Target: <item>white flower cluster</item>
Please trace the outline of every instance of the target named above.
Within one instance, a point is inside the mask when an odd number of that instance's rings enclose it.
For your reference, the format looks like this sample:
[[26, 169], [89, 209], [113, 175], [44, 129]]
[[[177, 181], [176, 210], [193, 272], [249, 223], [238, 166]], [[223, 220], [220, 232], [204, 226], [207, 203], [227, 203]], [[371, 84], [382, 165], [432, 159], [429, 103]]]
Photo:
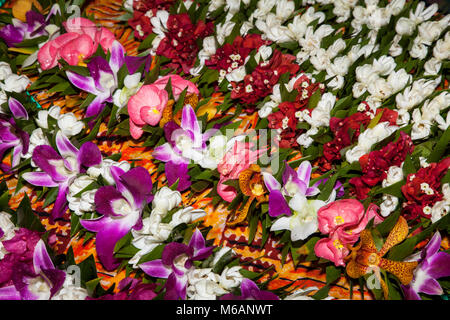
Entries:
[[12, 72], [10, 65], [6, 62], [0, 60], [0, 104], [7, 102], [8, 98], [5, 92], [11, 92], [20, 93], [24, 92], [30, 83], [31, 83], [28, 77], [24, 75], [19, 75]]
[[180, 192], [174, 191], [165, 186], [156, 193], [152, 203], [152, 211], [149, 217], [143, 218], [143, 227], [139, 230], [132, 230], [133, 239], [131, 244], [140, 250], [128, 261], [134, 268], [138, 268], [137, 264], [142, 256], [150, 252], [157, 246], [163, 243], [169, 236], [173, 228], [183, 223], [189, 223], [206, 215], [206, 211], [189, 207], [183, 208], [175, 212], [171, 217], [170, 222], [162, 222], [169, 212], [179, 206], [182, 200]]
[[[392, 166], [388, 169], [387, 176], [382, 182], [382, 187], [384, 188], [403, 180], [404, 177], [403, 172], [402, 165], [401, 167], [396, 166]], [[380, 209], [382, 217], [386, 217], [395, 210], [398, 204], [399, 200], [398, 198], [392, 195], [388, 194], [383, 194], [383, 201], [380, 205]]]
[[212, 262], [212, 267], [208, 268], [192, 268], [187, 275], [188, 284], [186, 293], [189, 300], [215, 300], [219, 296], [229, 293], [231, 289], [238, 287], [244, 278], [240, 272], [241, 266], [234, 266], [230, 268], [225, 267], [221, 274], [212, 273], [213, 267], [220, 259], [224, 255], [231, 251], [234, 255], [233, 249], [224, 247], [222, 248], [216, 253]]

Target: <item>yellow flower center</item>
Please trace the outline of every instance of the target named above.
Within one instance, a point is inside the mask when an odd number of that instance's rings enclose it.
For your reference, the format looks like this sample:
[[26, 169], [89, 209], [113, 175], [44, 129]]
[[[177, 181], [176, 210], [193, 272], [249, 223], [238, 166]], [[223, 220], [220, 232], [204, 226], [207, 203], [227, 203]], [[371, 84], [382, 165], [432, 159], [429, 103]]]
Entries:
[[336, 216], [334, 220], [335, 220], [335, 223], [336, 225], [340, 225], [344, 223], [345, 222], [343, 217], [341, 216]]
[[337, 248], [335, 249], [339, 249], [339, 250], [344, 248], [343, 244], [341, 243], [339, 239], [335, 239], [337, 240], [334, 240], [333, 245]]
[[78, 59], [78, 66], [88, 67], [87, 66], [86, 62], [85, 64], [84, 61], [84, 56], [83, 54], [79, 54]]
[[264, 189], [262, 185], [258, 183], [257, 183], [252, 186], [252, 192], [255, 196], [259, 196], [263, 194], [264, 193]]

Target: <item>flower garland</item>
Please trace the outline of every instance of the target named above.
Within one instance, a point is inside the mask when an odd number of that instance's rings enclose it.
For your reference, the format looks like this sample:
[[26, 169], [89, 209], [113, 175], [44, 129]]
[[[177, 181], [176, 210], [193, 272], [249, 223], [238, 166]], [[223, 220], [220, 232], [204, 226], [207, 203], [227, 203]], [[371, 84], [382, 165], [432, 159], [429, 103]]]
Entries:
[[[126, 38], [110, 25], [99, 25], [94, 18], [80, 15], [90, 4], [82, 0], [55, 3], [45, 0], [22, 0], [6, 4], [0, 13], [0, 172], [0, 298], [5, 299], [222, 299], [340, 299], [333, 286], [343, 278], [353, 298], [354, 287], [376, 299], [439, 299], [450, 289], [444, 278], [449, 276], [448, 232], [450, 207], [449, 106], [450, 15], [440, 14], [437, 4], [403, 0], [330, 1], [326, 0], [124, 1], [113, 23], [128, 31]], [[258, 270], [249, 266], [253, 260], [226, 242], [226, 231], [245, 227], [247, 244], [257, 243], [270, 254], [282, 247], [276, 258], [282, 269]], [[289, 260], [294, 269], [301, 263], [315, 263], [327, 274], [321, 286], [288, 284], [283, 286], [273, 284]], [[119, 143], [151, 152], [138, 160], [128, 154], [105, 152], [104, 144]], [[94, 254], [80, 261], [74, 243], [95, 243]], [[55, 232], [63, 221], [70, 223], [70, 243], [61, 242]], [[102, 284], [99, 270], [125, 276], [109, 287]], [[208, 205], [227, 212], [221, 223], [211, 223], [215, 212], [209, 212]], [[23, 189], [19, 206], [14, 197]]]

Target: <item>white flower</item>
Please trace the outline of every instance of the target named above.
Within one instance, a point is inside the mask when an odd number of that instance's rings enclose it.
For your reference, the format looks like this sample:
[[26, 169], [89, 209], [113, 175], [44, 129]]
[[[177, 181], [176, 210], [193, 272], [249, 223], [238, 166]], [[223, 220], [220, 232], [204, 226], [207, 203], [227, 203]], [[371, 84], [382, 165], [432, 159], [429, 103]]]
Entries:
[[373, 67], [373, 71], [377, 73], [382, 76], [386, 76], [393, 72], [396, 66], [396, 64], [393, 58], [389, 56], [382, 56], [379, 58], [374, 60], [372, 64]]
[[437, 59], [442, 61], [450, 59], [450, 32], [446, 32], [444, 39], [441, 39], [437, 41], [433, 49], [433, 56]]
[[418, 26], [419, 36], [423, 42], [432, 44], [431, 43], [438, 39], [443, 29], [439, 21], [429, 21], [423, 23]]
[[447, 113], [446, 119], [444, 121], [443, 117], [438, 114], [439, 115], [436, 115], [434, 120], [437, 122], [438, 126], [438, 128], [444, 131], [450, 126], [450, 113]]
[[372, 96], [372, 98], [379, 101], [383, 101], [384, 100], [393, 94], [393, 92], [392, 88], [386, 80], [382, 78], [379, 78], [369, 84], [367, 89]]
[[155, 214], [164, 215], [169, 211], [176, 207], [181, 203], [182, 199], [181, 195], [179, 191], [174, 191], [169, 188], [165, 186], [156, 193], [154, 198], [152, 202], [152, 209]]
[[69, 137], [73, 136], [79, 133], [83, 129], [84, 125], [83, 121], [78, 121], [78, 120], [74, 114], [70, 112], [71, 113], [66, 113], [61, 115], [58, 119], [57, 123], [63, 134]]
[[[49, 145], [49, 142], [47, 138], [44, 134], [41, 128], [39, 128], [34, 130], [30, 136], [29, 146], [27, 154], [21, 156], [26, 159], [31, 158], [34, 150], [36, 146], [43, 145]], [[37, 167], [36, 166], [33, 160], [31, 160], [31, 164], [33, 167]]]
[[235, 253], [233, 249], [229, 247], [221, 247], [220, 250], [215, 253], [213, 260], [211, 263], [212, 266], [215, 266], [222, 257], [230, 251], [233, 256]]
[[226, 37], [231, 33], [235, 25], [235, 23], [230, 21], [226, 21], [226, 22], [219, 24], [216, 25], [216, 37], [219, 44], [219, 45], [223, 45], [224, 42]]
[[228, 290], [230, 290], [233, 288], [240, 286], [241, 282], [242, 282], [243, 278], [242, 274], [240, 273], [241, 267], [239, 266], [235, 266], [230, 268], [226, 267], [224, 269], [220, 277], [220, 282], [219, 282], [222, 287]]
[[389, 194], [384, 194], [382, 200], [383, 198], [383, 202], [380, 205], [380, 212], [383, 217], [387, 217], [389, 214], [395, 210], [398, 204], [398, 198]]
[[326, 204], [324, 201], [318, 200], [309, 200], [303, 195], [298, 193], [289, 201], [289, 205], [293, 212], [292, 216], [288, 217], [281, 217], [274, 222], [270, 230], [272, 231], [285, 230], [291, 230], [291, 241], [303, 240], [313, 233], [317, 231], [318, 226], [317, 215], [317, 211]]
[[97, 165], [93, 166], [92, 166], [87, 170], [87, 174], [94, 178], [98, 178], [100, 175], [105, 179], [108, 184], [112, 185], [115, 183], [110, 171], [111, 166], [116, 166], [120, 168], [125, 171], [131, 170], [130, 169], [130, 164], [126, 161], [117, 162], [110, 159], [103, 159], [101, 163]]
[[0, 62], [0, 81], [2, 81], [8, 77], [12, 72], [10, 66], [7, 62], [1, 61]]
[[79, 193], [93, 182], [95, 181], [93, 178], [87, 175], [82, 175], [74, 180], [69, 187], [69, 192], [67, 196], [67, 199], [69, 203], [69, 208], [76, 214], [81, 216], [86, 212], [93, 212], [95, 209], [95, 197], [96, 189], [89, 190], [84, 192], [78, 197], [75, 196]]
[[396, 126], [392, 126], [387, 122], [381, 122], [383, 123], [378, 123], [375, 127], [366, 129], [364, 132], [362, 132], [358, 138], [358, 145], [353, 148], [348, 150], [345, 155], [348, 162], [352, 163], [353, 162], [358, 161], [360, 157], [369, 152], [373, 144], [377, 143], [381, 141], [389, 136], [399, 128]]
[[436, 202], [432, 208], [431, 213], [431, 219], [432, 223], [434, 223], [441, 219], [443, 217], [450, 212], [450, 187], [448, 183], [446, 183], [442, 186], [443, 200]]
[[416, 27], [416, 24], [411, 20], [405, 17], [402, 17], [397, 21], [395, 29], [398, 34], [404, 36], [402, 35], [410, 36], [412, 35]]
[[174, 214], [173, 213], [172, 219], [169, 225], [173, 228], [183, 223], [189, 223], [196, 220], [206, 216], [206, 212], [204, 210], [200, 209], [195, 209], [192, 207], [188, 207], [181, 209]]
[[442, 66], [442, 62], [439, 59], [432, 57], [424, 64], [424, 71], [425, 69], [424, 75], [437, 75], [439, 72]]
[[188, 299], [193, 300], [212, 300], [217, 298], [215, 297], [228, 293], [228, 291], [221, 287], [218, 282], [219, 276], [213, 273], [210, 268], [205, 269], [194, 269], [190, 271], [187, 275], [188, 285], [186, 292]]
[[424, 43], [418, 41], [414, 41], [410, 51], [410, 56], [417, 59], [421, 59], [421, 60], [425, 58], [428, 52], [428, 46]]
[[246, 72], [245, 67], [244, 65], [235, 69], [226, 75], [225, 78], [230, 82], [238, 82], [243, 81], [247, 73]]
[[392, 166], [388, 169], [386, 178], [383, 180], [382, 185], [384, 187], [390, 186], [391, 185], [402, 180], [403, 180], [404, 177], [402, 168], [397, 166]]
[[134, 0], [124, 0], [123, 3], [123, 7], [128, 11], [133, 12], [133, 4]]
[[423, 119], [421, 113], [419, 109], [415, 109], [413, 112], [412, 116], [413, 120], [413, 124], [412, 128], [411, 135], [412, 140], [415, 140], [425, 138], [429, 136], [431, 128], [431, 124], [429, 120]]
[[287, 20], [295, 10], [295, 6], [294, 1], [286, 0], [278, 0], [276, 6], [276, 16], [283, 22]]
[[1, 211], [3, 212], [0, 212], [0, 228], [3, 232], [4, 233], [2, 237], [0, 237], [0, 260], [3, 259], [4, 255], [8, 253], [4, 247], [2, 243], [2, 241], [4, 241], [9, 240], [13, 238], [15, 234], [15, 225], [10, 221], [11, 216], [9, 213], [5, 212]]
[[312, 126], [316, 127], [325, 126], [329, 126], [330, 117], [330, 113], [336, 101], [336, 96], [329, 92], [322, 94], [321, 99], [317, 105], [311, 113], [311, 116], [304, 116], [305, 120]]
[[60, 289], [52, 298], [51, 300], [85, 300], [88, 295], [88, 294], [87, 290], [83, 288], [76, 285], [74, 279], [75, 281], [74, 277], [69, 274], [66, 273], [66, 277], [62, 287]]
[[397, 93], [398, 92], [402, 89], [411, 81], [412, 77], [413, 76], [409, 74], [404, 70], [406, 69], [399, 69], [398, 71], [394, 71], [390, 73], [387, 79], [387, 81], [391, 88], [393, 93]]
[[30, 81], [27, 76], [23, 75], [11, 74], [9, 75], [8, 75], [4, 81], [4, 83], [0, 83], [0, 87], [4, 90], [9, 92], [13, 92], [20, 93], [24, 91], [30, 83]]

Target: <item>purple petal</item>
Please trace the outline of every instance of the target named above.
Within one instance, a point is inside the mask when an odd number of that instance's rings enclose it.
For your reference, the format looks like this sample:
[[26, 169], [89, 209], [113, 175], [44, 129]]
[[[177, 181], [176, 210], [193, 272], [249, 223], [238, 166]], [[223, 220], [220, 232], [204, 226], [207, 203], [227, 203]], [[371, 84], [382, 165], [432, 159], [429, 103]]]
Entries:
[[189, 131], [193, 134], [196, 139], [194, 140], [200, 139], [201, 141], [201, 132], [197, 118], [195, 112], [192, 107], [188, 104], [183, 108], [182, 113], [181, 128], [185, 130]]
[[52, 222], [62, 217], [66, 211], [67, 209], [67, 197], [68, 185], [64, 183], [59, 186], [58, 194], [50, 217], [50, 221]]
[[442, 295], [443, 291], [439, 283], [435, 279], [431, 278], [426, 278], [421, 284], [418, 289], [418, 291], [426, 294], [433, 295]]
[[12, 167], [16, 167], [20, 162], [21, 156], [20, 158], [21, 153], [22, 155], [23, 149], [22, 145], [17, 145], [13, 150], [12, 161], [11, 163]]
[[18, 292], [14, 285], [9, 286], [0, 288], [0, 300], [21, 300], [21, 296], [19, 290]]
[[408, 286], [402, 285], [401, 286], [402, 289], [406, 300], [421, 300], [420, 296], [417, 293], [412, 287], [411, 285], [406, 285]]
[[130, 75], [136, 73], [143, 63], [145, 63], [146, 64], [144, 72], [148, 72], [149, 69], [151, 64], [151, 55], [147, 55], [149, 56], [140, 57], [134, 56], [126, 56], [124, 60], [127, 66]]
[[174, 153], [173, 149], [169, 143], [166, 143], [162, 145], [155, 148], [152, 153], [152, 157], [157, 160], [164, 162], [175, 161], [179, 159], [180, 157]]
[[[56, 136], [56, 145], [60, 154], [64, 157], [72, 157], [77, 158], [77, 156], [79, 151], [61, 131], [58, 131], [57, 135]], [[71, 168], [74, 169], [76, 168]]]
[[116, 188], [112, 186], [101, 186], [95, 194], [95, 203], [96, 211], [101, 214], [107, 216], [120, 216], [122, 213], [115, 213], [113, 207], [113, 203], [115, 200], [124, 199], [124, 198], [120, 192], [116, 190]]
[[58, 186], [58, 183], [54, 182], [52, 178], [45, 172], [27, 172], [22, 175], [22, 176], [26, 181], [33, 185], [37, 186], [54, 187]]
[[44, 269], [48, 270], [53, 269], [55, 269], [53, 262], [51, 260], [46, 248], [45, 244], [42, 239], [40, 240], [39, 240], [35, 247], [33, 255], [33, 265], [35, 273], [38, 274]]
[[4, 232], [0, 226], [0, 237], [1, 239], [4, 235]]
[[106, 73], [114, 76], [114, 74], [108, 62], [103, 58], [99, 56], [96, 56], [91, 59], [87, 66], [94, 81], [95, 86], [102, 91], [106, 90], [108, 88], [103, 88], [101, 82], [102, 73]]
[[269, 173], [265, 172], [262, 173], [264, 181], [264, 182], [269, 192], [271, 192], [275, 190], [281, 190], [281, 186], [279, 182]]
[[63, 162], [63, 158], [51, 147], [47, 145], [40, 145], [35, 148], [33, 152], [32, 159], [36, 165], [40, 168], [45, 172], [50, 175], [52, 179], [56, 182], [61, 182], [67, 180], [67, 177], [59, 173], [56, 168], [55, 163], [59, 161]]
[[201, 232], [197, 229], [196, 229], [193, 234], [188, 245], [188, 247], [193, 249], [194, 250], [194, 254], [200, 249], [205, 248], [205, 240]]
[[125, 188], [122, 184], [120, 177], [122, 175], [126, 172], [125, 171], [119, 167], [115, 166], [111, 166], [110, 169], [111, 176], [112, 176], [114, 180], [117, 187], [117, 190], [122, 193], [125, 191]]
[[101, 95], [100, 95], [96, 97], [87, 108], [86, 111], [86, 116], [87, 118], [92, 117], [96, 117], [100, 114], [103, 109], [105, 105], [105, 97]]
[[173, 147], [175, 147], [176, 143], [172, 136], [174, 132], [180, 129], [180, 126], [173, 121], [170, 121], [164, 125], [164, 131], [166, 139], [170, 144]]
[[66, 277], [66, 273], [64, 271], [57, 269], [49, 269], [51, 270], [44, 269], [43, 272], [51, 287], [50, 292], [50, 297], [52, 297], [60, 290], [64, 283]]
[[97, 145], [89, 141], [90, 142], [85, 142], [81, 147], [78, 154], [78, 163], [86, 167], [90, 167], [101, 163], [102, 159], [101, 153]]
[[428, 267], [425, 271], [429, 274], [428, 275], [435, 279], [438, 279], [444, 277], [449, 277], [450, 275], [450, 254], [449, 254], [445, 252], [439, 252], [426, 260]]
[[163, 264], [161, 259], [157, 259], [140, 264], [139, 266], [144, 272], [150, 276], [160, 278], [168, 278], [172, 271], [171, 269], [167, 267]]
[[152, 181], [151, 177], [149, 173], [145, 168], [141, 167], [136, 167], [121, 175], [120, 179], [122, 183], [132, 195], [134, 203], [136, 209], [141, 208], [147, 203], [153, 199], [153, 196], [151, 195], [152, 187]]
[[320, 194], [320, 189], [317, 188], [313, 186], [314, 187], [310, 187], [306, 189], [305, 194], [307, 196], [313, 196], [318, 194], [319, 192]]
[[171, 300], [186, 299], [187, 280], [186, 276], [180, 277], [178, 277], [173, 273], [169, 275], [168, 280], [167, 280], [165, 285], [166, 289], [166, 293], [164, 298], [167, 300]]
[[189, 188], [191, 184], [190, 177], [188, 174], [188, 163], [177, 163], [170, 161], [166, 163], [165, 170], [166, 177], [169, 185], [173, 185], [179, 178], [177, 189], [179, 191], [183, 191]]
[[439, 251], [441, 244], [441, 236], [439, 232], [440, 231], [437, 231], [430, 240], [422, 251], [422, 259], [427, 259], [425, 258], [430, 257], [437, 253]]
[[113, 72], [116, 74], [122, 66], [124, 62], [124, 56], [125, 56], [123, 47], [119, 41], [115, 40], [112, 45], [111, 49], [111, 53], [110, 60], [109, 64]]
[[272, 217], [276, 217], [283, 214], [290, 216], [292, 214], [288, 204], [286, 200], [282, 194], [280, 190], [275, 190], [269, 193], [269, 215]]
[[246, 297], [244, 298], [251, 297], [254, 291], [255, 292], [261, 291], [260, 290], [256, 284], [252, 281], [246, 278], [244, 278], [241, 283], [241, 291], [242, 297]]
[[13, 47], [14, 45], [19, 43], [23, 41], [24, 37], [25, 31], [12, 25], [8, 25], [0, 29], [0, 38], [4, 39], [8, 47]]
[[289, 165], [285, 160], [285, 170], [284, 170], [282, 178], [284, 186], [290, 181], [295, 184], [296, 184], [299, 189], [299, 193], [305, 194], [307, 189], [308, 185], [298, 177], [298, 172], [297, 172], [289, 166]]
[[24, 106], [16, 99], [12, 97], [9, 97], [8, 102], [9, 107], [15, 119], [16, 118], [23, 118], [26, 120], [28, 120], [28, 114]]
[[169, 266], [173, 265], [175, 258], [182, 254], [185, 254], [189, 252], [189, 247], [182, 243], [172, 242], [168, 244], [167, 244], [162, 253], [162, 255], [161, 260], [164, 265]]
[[310, 177], [311, 175], [312, 167], [309, 161], [303, 161], [297, 170], [297, 174], [298, 178], [306, 184], [306, 186], [309, 186]]
[[70, 82], [75, 86], [84, 91], [97, 95], [98, 91], [95, 85], [94, 79], [91, 77], [86, 77], [70, 71], [66, 71], [66, 74]]
[[115, 219], [110, 217], [105, 216], [98, 219], [92, 220], [79, 220], [83, 227], [92, 232], [97, 232], [96, 241], [96, 249], [100, 262], [102, 263], [106, 270], [111, 271], [118, 267], [119, 261], [113, 257], [114, 252], [114, 248], [117, 242], [129, 232], [135, 223], [135, 221], [127, 217], [119, 219]]

